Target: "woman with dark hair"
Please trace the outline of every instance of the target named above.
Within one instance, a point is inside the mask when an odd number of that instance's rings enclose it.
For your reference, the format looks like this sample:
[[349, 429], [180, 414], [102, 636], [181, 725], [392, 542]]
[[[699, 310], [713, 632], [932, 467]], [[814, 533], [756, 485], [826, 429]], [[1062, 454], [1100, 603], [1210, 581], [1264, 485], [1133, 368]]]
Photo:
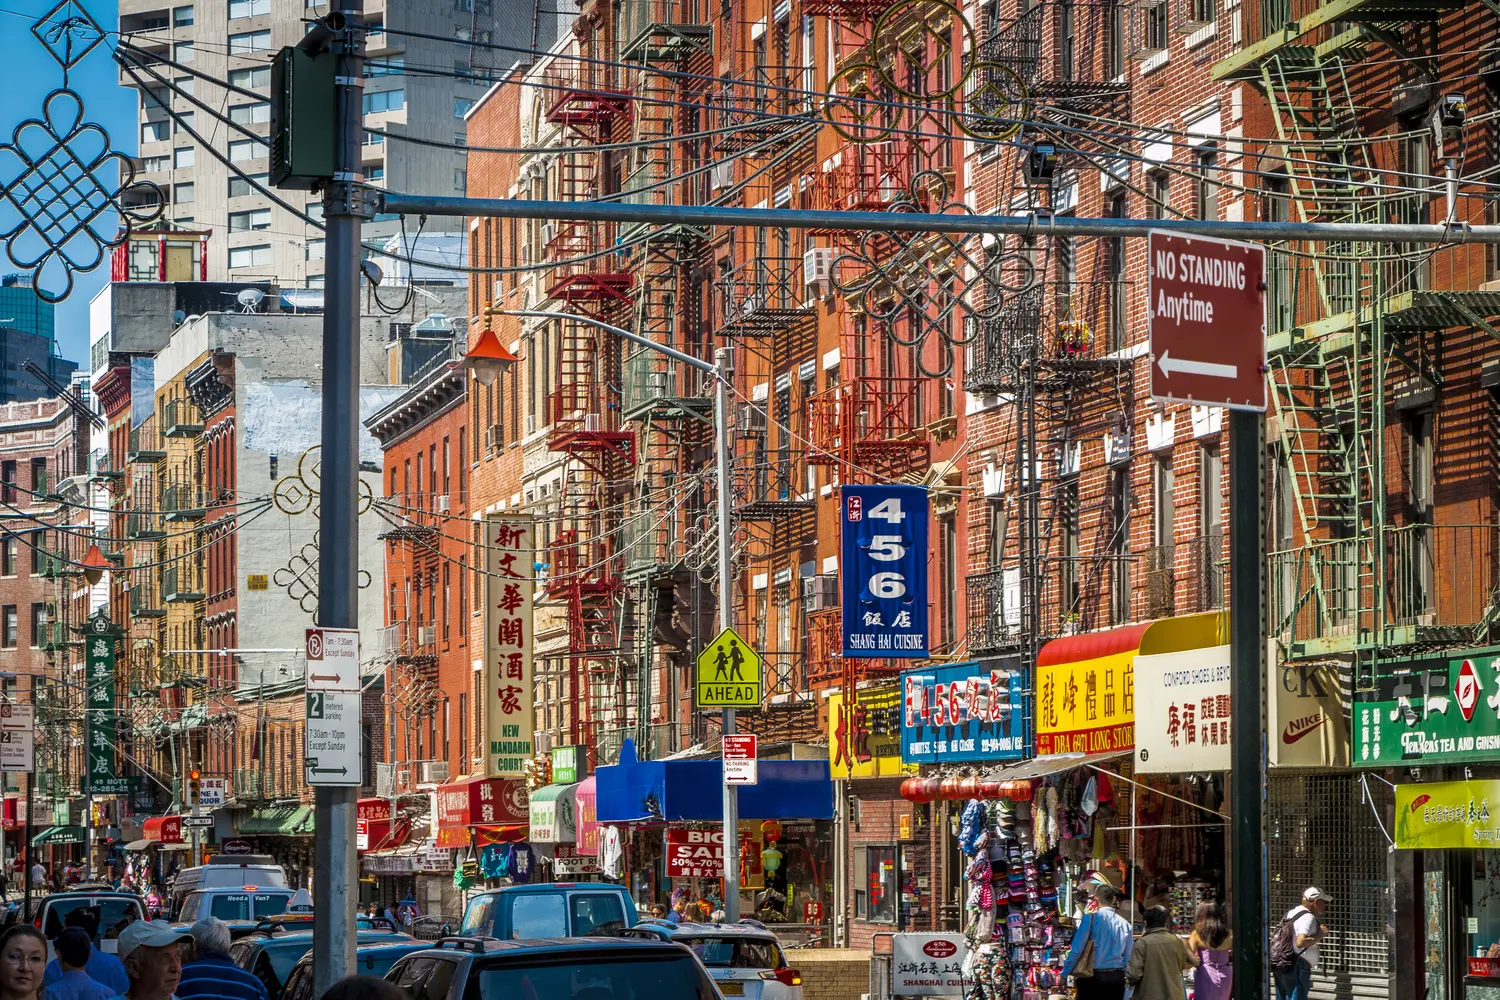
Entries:
[[29, 923], [21, 923], [12, 926], [0, 935], [0, 1000], [40, 1000], [44, 971], [47, 964], [47, 940], [39, 929]]
[[1203, 902], [1196, 907], [1194, 926], [1188, 942], [1189, 951], [1200, 961], [1194, 977], [1194, 1000], [1228, 1000], [1232, 993], [1232, 971], [1231, 957], [1232, 939], [1223, 904], [1215, 902]]

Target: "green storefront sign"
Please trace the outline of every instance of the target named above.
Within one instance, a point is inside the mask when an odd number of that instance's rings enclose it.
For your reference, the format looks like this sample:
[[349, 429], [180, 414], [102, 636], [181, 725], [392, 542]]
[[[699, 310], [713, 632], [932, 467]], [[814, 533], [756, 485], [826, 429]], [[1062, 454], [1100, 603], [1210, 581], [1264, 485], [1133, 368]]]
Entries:
[[117, 776], [116, 742], [115, 640], [109, 636], [92, 635], [86, 640], [88, 774], [92, 789], [98, 794], [110, 794], [103, 789]]
[[1431, 763], [1500, 761], [1500, 649], [1491, 648], [1379, 665], [1375, 690], [1356, 693], [1353, 708], [1353, 756], [1356, 767]]

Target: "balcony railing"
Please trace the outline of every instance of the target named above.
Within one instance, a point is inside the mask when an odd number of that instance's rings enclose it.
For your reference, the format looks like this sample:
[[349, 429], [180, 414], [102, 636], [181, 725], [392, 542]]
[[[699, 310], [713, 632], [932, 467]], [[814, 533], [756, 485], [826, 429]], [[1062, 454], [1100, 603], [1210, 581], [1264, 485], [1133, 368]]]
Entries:
[[1482, 643], [1500, 616], [1500, 573], [1497, 569], [1497, 529], [1494, 525], [1417, 525], [1386, 528], [1369, 538], [1329, 540], [1270, 554], [1270, 628], [1297, 653], [1314, 653], [1377, 645], [1384, 647], [1438, 643]]
[[128, 435], [128, 460], [133, 463], [152, 463], [164, 460], [167, 455], [159, 440], [154, 427], [144, 425], [131, 430]]
[[186, 521], [199, 520], [203, 518], [213, 498], [205, 491], [199, 491], [190, 485], [173, 485], [165, 488], [162, 495], [162, 510], [165, 521]]
[[165, 532], [158, 521], [158, 515], [154, 513], [135, 512], [127, 514], [126, 523], [126, 534], [129, 539], [140, 541], [159, 539], [165, 537]]
[[204, 429], [203, 418], [197, 406], [188, 399], [173, 399], [164, 404], [162, 419], [163, 433], [165, 437], [193, 437], [202, 434]]
[[799, 480], [800, 456], [788, 455], [773, 460], [756, 462], [747, 466], [737, 466], [733, 471], [733, 485], [736, 515], [743, 521], [773, 521], [786, 515], [816, 508], [815, 488]]
[[129, 602], [130, 612], [133, 617], [148, 618], [165, 617], [166, 611], [158, 593], [151, 584], [138, 584], [129, 589]]
[[717, 281], [722, 327], [727, 334], [751, 337], [772, 335], [781, 330], [812, 320], [813, 310], [805, 301], [803, 261], [799, 258], [757, 256], [724, 275]]
[[1116, 66], [1118, 47], [1123, 46], [1124, 19], [1132, 13], [1126, 9], [1123, 18], [1111, 3], [1070, 0], [1044, 0], [1015, 18], [995, 25], [979, 48], [982, 61], [1003, 65], [1012, 71], [1026, 94], [1067, 101], [1070, 106], [1078, 105], [1095, 108], [1128, 98], [1129, 85], [1124, 79], [1124, 65]]
[[162, 573], [162, 596], [167, 603], [189, 603], [203, 601], [206, 597], [198, 571], [192, 565], [176, 565], [166, 567]]

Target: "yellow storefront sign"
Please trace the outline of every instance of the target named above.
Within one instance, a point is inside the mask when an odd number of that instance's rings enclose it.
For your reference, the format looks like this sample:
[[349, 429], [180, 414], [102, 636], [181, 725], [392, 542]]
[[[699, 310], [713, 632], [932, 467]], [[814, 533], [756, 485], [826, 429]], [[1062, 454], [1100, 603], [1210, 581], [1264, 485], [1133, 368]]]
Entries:
[[1397, 849], [1500, 848], [1500, 784], [1500, 780], [1469, 780], [1397, 785], [1395, 795], [1394, 841]]
[[828, 727], [831, 776], [836, 779], [898, 776], [919, 773], [916, 765], [903, 766], [901, 758], [901, 694], [895, 689], [858, 691], [853, 706], [846, 706], [842, 692], [834, 692], [828, 698]]

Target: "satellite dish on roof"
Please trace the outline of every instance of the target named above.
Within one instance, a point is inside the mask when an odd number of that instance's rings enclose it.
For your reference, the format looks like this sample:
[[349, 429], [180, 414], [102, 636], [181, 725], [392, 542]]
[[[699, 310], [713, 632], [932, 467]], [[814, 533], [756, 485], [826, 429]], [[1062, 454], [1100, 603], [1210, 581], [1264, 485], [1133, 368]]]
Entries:
[[262, 290], [255, 288], [247, 288], [237, 292], [236, 299], [243, 313], [254, 313], [266, 295]]
[[186, 321], [186, 312], [180, 309], [174, 312], [172, 317], [175, 324], [180, 326]]

